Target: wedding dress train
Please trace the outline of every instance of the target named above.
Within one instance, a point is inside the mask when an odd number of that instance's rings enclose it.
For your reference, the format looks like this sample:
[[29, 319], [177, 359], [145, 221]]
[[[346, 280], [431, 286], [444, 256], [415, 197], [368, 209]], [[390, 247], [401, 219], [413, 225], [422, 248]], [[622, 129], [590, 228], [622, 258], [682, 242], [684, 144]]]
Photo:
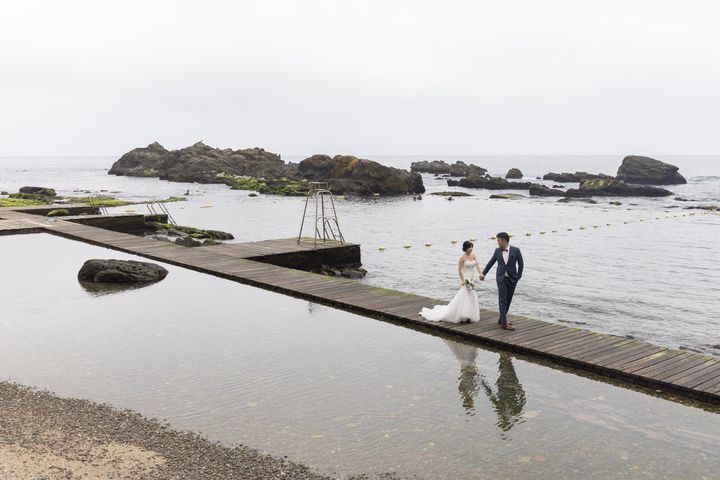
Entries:
[[[453, 298], [448, 305], [438, 305], [432, 308], [423, 308], [419, 314], [427, 320], [437, 322], [441, 321], [454, 323], [471, 322], [479, 322], [479, 305], [477, 295], [474, 289], [469, 289], [465, 286], [461, 286], [460, 289]], [[469, 261], [465, 261], [463, 268], [463, 274], [465, 279], [476, 280], [476, 262]]]

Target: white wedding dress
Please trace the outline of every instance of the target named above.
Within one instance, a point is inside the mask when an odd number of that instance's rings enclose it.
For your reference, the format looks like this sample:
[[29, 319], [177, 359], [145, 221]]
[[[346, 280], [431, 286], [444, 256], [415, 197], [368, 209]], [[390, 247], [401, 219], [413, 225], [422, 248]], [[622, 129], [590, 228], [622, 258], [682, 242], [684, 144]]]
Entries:
[[[473, 322], [479, 322], [479, 305], [477, 295], [474, 289], [469, 289], [462, 285], [459, 290], [449, 304], [445, 305], [438, 305], [430, 309], [425, 307], [421, 310], [420, 315], [427, 320], [437, 322], [441, 321], [454, 323]], [[476, 262], [472, 261], [465, 261], [463, 267], [463, 274], [465, 279], [471, 279], [477, 281]]]

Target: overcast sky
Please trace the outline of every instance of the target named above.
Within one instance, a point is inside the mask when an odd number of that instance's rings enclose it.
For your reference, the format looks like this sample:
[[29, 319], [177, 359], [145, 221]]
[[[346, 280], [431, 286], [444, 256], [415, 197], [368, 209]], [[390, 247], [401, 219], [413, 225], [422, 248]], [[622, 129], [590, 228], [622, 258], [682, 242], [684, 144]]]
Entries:
[[704, 154], [720, 154], [720, 1], [557, 0], [432, 1], [344, 0], [64, 1], [3, 1], [0, 27], [0, 155], [116, 155], [156, 140], [172, 149], [202, 140], [214, 146], [237, 148], [259, 146], [284, 154]]

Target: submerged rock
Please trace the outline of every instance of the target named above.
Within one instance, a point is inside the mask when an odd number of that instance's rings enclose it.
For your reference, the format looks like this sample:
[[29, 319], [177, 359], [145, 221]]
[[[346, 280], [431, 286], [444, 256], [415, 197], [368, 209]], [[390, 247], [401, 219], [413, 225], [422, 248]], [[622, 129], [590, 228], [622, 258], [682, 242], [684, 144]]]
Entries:
[[678, 172], [679, 168], [673, 165], [648, 157], [633, 155], [625, 157], [617, 172], [617, 179], [630, 183], [638, 184], [659, 185], [687, 184], [686, 179]]
[[78, 280], [86, 282], [115, 283], [143, 283], [156, 282], [163, 279], [167, 276], [168, 272], [165, 268], [156, 264], [144, 262], [108, 259], [109, 260], [93, 259], [85, 262], [78, 274]]
[[503, 194], [494, 194], [490, 195], [489, 199], [514, 199], [527, 198], [526, 196], [519, 194], [509, 193], [505, 193]]
[[473, 174], [484, 175], [487, 171], [486, 169], [476, 165], [466, 163], [461, 161], [457, 161], [453, 164], [449, 164], [444, 161], [439, 161], [428, 161], [412, 162], [411, 167], [411, 171], [414, 172], [429, 173], [437, 175], [443, 174], [453, 176], [467, 176]]
[[584, 197], [576, 198], [568, 197], [564, 197], [557, 200], [557, 201], [561, 203], [565, 203], [578, 202], [591, 204], [595, 204], [599, 203], [591, 198]]
[[473, 196], [473, 195], [465, 192], [455, 191], [443, 191], [439, 192], [434, 192], [429, 195], [441, 196], [450, 197], [457, 196], [462, 197]]

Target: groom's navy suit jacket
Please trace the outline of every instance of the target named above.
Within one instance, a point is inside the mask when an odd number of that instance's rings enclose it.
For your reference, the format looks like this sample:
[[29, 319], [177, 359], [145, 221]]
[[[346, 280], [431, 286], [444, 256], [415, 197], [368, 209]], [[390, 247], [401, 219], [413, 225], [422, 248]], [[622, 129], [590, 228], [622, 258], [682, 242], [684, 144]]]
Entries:
[[496, 249], [492, 257], [483, 271], [483, 275], [486, 275], [496, 262], [498, 263], [496, 271], [496, 282], [501, 283], [505, 277], [505, 273], [507, 272], [509, 280], [513, 283], [517, 283], [522, 276], [524, 265], [523, 258], [520, 249], [513, 246], [508, 246], [509, 251], [508, 262], [506, 266], [500, 247]]

